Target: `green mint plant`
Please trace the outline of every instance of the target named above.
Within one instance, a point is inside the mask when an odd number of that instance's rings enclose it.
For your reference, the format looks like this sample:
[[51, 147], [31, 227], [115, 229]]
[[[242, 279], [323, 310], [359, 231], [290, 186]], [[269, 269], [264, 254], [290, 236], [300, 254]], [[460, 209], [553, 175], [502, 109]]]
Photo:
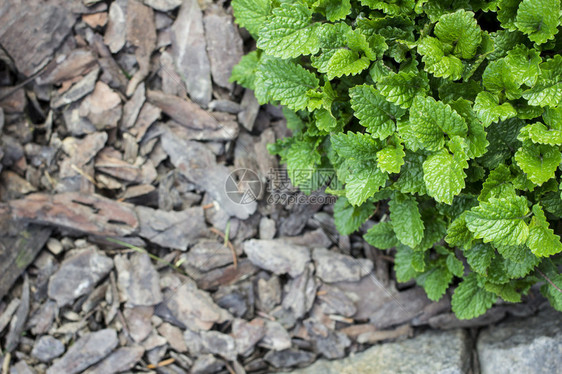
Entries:
[[534, 283], [544, 282], [541, 291], [556, 309], [562, 310], [561, 242], [557, 232], [561, 224], [562, 60], [561, 4], [559, 0], [232, 0], [235, 20], [255, 38], [257, 49], [245, 56], [233, 71], [232, 80], [254, 91], [259, 102], [282, 104], [293, 136], [271, 145], [270, 151], [281, 156], [295, 185], [309, 184], [314, 171], [335, 170], [336, 179], [326, 190], [339, 197], [334, 209], [337, 227], [343, 235], [356, 231], [375, 211], [375, 203], [388, 200], [389, 218], [372, 226], [363, 238], [380, 250], [395, 248], [395, 276], [400, 283], [415, 279], [433, 301], [441, 298], [452, 285], [458, 284], [452, 297], [452, 309], [461, 320], [480, 316], [500, 298], [508, 302], [518, 302]]

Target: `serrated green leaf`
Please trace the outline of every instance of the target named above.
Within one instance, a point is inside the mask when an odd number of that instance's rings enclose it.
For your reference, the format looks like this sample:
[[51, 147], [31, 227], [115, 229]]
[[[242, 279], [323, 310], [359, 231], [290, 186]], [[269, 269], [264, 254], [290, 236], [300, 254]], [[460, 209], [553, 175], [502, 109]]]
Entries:
[[433, 151], [437, 151], [443, 148], [444, 144], [444, 133], [450, 136], [459, 135], [464, 136], [467, 132], [467, 126], [465, 120], [455, 111], [449, 105], [436, 101], [431, 97], [426, 97], [416, 96], [410, 109], [410, 123], [412, 126], [412, 131], [415, 136], [426, 149]]
[[458, 277], [462, 277], [464, 273], [464, 266], [462, 262], [453, 254], [455, 253], [452, 253], [447, 256], [446, 260], [446, 264], [449, 271], [454, 275]]
[[385, 147], [378, 152], [377, 153], [377, 157], [378, 167], [383, 171], [389, 173], [399, 173], [401, 168], [404, 163], [405, 152], [403, 146], [400, 144], [396, 146], [390, 145]]
[[539, 204], [533, 206], [532, 210], [534, 214], [529, 227], [530, 232], [527, 241], [527, 245], [533, 254], [539, 257], [547, 257], [562, 252], [562, 244], [559, 236], [554, 234], [553, 230], [550, 229], [549, 224], [543, 211]]
[[[559, 290], [562, 289], [562, 274], [558, 274], [558, 270], [554, 264], [550, 261], [544, 261], [541, 265], [541, 270], [544, 275], [541, 274], [541, 278], [545, 279], [545, 284], [541, 288], [541, 292], [549, 301], [554, 308], [559, 311], [562, 311], [562, 292]], [[553, 286], [551, 282], [554, 284]]]
[[562, 156], [558, 147], [547, 145], [537, 145], [530, 144], [526, 145], [523, 145], [515, 154], [514, 158], [518, 165], [527, 175], [530, 180], [537, 185], [541, 185], [545, 182], [554, 177], [554, 174], [559, 165], [562, 160]]
[[287, 61], [274, 58], [266, 58], [259, 65], [256, 75], [256, 96], [262, 105], [273, 100], [278, 100], [282, 104], [295, 111], [301, 110], [306, 108], [308, 100], [306, 94], [308, 90], [318, 88], [319, 81], [315, 74], [307, 70], [301, 66]]
[[518, 8], [522, 0], [501, 0], [498, 2], [498, 6], [497, 17], [500, 22], [502, 27], [509, 30], [515, 30], [516, 27], [515, 24], [517, 13]]
[[287, 153], [287, 164], [288, 174], [294, 186], [298, 186], [308, 182], [312, 177], [315, 169], [318, 164], [320, 164], [321, 158], [320, 154], [313, 143], [306, 141], [295, 141], [290, 147]]
[[430, 300], [437, 301], [444, 295], [452, 280], [453, 274], [445, 267], [439, 266], [432, 269], [421, 275], [417, 279], [418, 283], [423, 287], [427, 295]]
[[517, 136], [524, 123], [522, 120], [514, 118], [506, 121], [502, 121], [487, 128], [487, 138], [490, 143], [485, 154], [478, 159], [481, 165], [489, 169], [493, 169], [506, 160], [511, 158], [514, 150], [520, 147], [521, 143], [518, 139]]
[[523, 0], [518, 8], [515, 22], [515, 26], [522, 32], [528, 36], [530, 40], [538, 44], [542, 44], [557, 35], [560, 15], [560, 0]]
[[483, 184], [482, 189], [478, 198], [479, 201], [488, 201], [492, 197], [496, 198], [509, 196], [514, 194], [515, 190], [513, 185], [511, 182], [513, 177], [509, 168], [505, 164], [500, 164], [496, 169], [492, 170]]
[[376, 91], [375, 87], [368, 85], [353, 86], [349, 91], [351, 101], [351, 105], [354, 111], [354, 115], [360, 120], [360, 124], [365, 127], [374, 136], [382, 140], [393, 134], [395, 130], [395, 120], [402, 117], [407, 111], [385, 100], [385, 98]]
[[255, 88], [255, 76], [259, 63], [259, 57], [257, 51], [253, 51], [242, 57], [239, 63], [233, 67], [232, 73], [229, 79], [230, 82], [236, 82], [242, 86], [249, 89], [254, 90]]
[[495, 294], [480, 287], [477, 280], [476, 274], [472, 273], [465, 277], [464, 279], [455, 290], [451, 303], [453, 311], [459, 319], [471, 319], [479, 316], [485, 313], [493, 304], [497, 298]]
[[449, 245], [464, 248], [470, 248], [474, 239], [472, 232], [468, 228], [466, 222], [466, 212], [455, 219], [449, 226], [447, 230], [447, 235], [445, 238], [445, 240]]
[[522, 92], [519, 81], [512, 72], [513, 68], [506, 62], [506, 59], [501, 59], [499, 60], [490, 62], [484, 72], [482, 78], [484, 87], [489, 91], [495, 94], [497, 94], [504, 91], [508, 99], [516, 99], [521, 97]]
[[452, 155], [445, 151], [442, 151], [433, 155], [429, 156], [423, 164], [424, 179], [428, 193], [432, 197], [439, 202], [443, 202], [447, 204], [451, 204], [454, 196], [458, 195], [465, 185], [464, 179], [466, 176], [461, 165], [456, 161]]
[[505, 284], [498, 285], [493, 283], [488, 282], [484, 285], [486, 290], [494, 293], [500, 297], [504, 300], [508, 302], [521, 302], [521, 293], [517, 290], [517, 286], [514, 282], [510, 282]]
[[419, 244], [415, 248], [414, 246], [414, 251], [419, 251], [423, 252], [434, 247], [435, 244], [443, 239], [447, 232], [447, 228], [444, 221], [437, 212], [433, 209], [429, 209], [421, 212], [424, 225], [424, 231], [423, 238]]
[[405, 165], [398, 179], [394, 184], [402, 193], [406, 193], [422, 195], [426, 195], [426, 189], [423, 177], [423, 166], [424, 156], [407, 151], [404, 160]]
[[465, 59], [470, 59], [475, 55], [476, 51], [482, 40], [481, 30], [477, 23], [473, 12], [460, 9], [453, 13], [446, 14], [440, 17], [439, 21], [436, 25], [434, 30], [435, 34], [442, 42], [454, 45], [453, 51], [455, 55]]
[[374, 195], [379, 189], [385, 185], [389, 175], [383, 172], [372, 162], [367, 162], [363, 161], [355, 164], [352, 171], [347, 177], [345, 182], [346, 196], [350, 203], [355, 206], [363, 204], [367, 199]]
[[348, 132], [346, 133], [331, 134], [331, 142], [334, 149], [340, 157], [362, 160], [373, 160], [376, 158], [376, 154], [379, 149], [379, 145], [377, 141], [368, 134]]
[[509, 103], [499, 104], [499, 98], [492, 93], [483, 91], [478, 94], [475, 100], [474, 106], [474, 110], [484, 125], [486, 127], [500, 119], [504, 121], [517, 115], [517, 112], [513, 106]]
[[557, 130], [562, 130], [562, 107], [558, 108], [556, 108], [546, 107], [543, 114], [542, 114], [545, 124], [551, 128]]
[[508, 245], [506, 246], [496, 245], [496, 248], [499, 254], [508, 260], [517, 263], [523, 263], [528, 259], [529, 251], [525, 244], [520, 245]]
[[412, 255], [412, 266], [414, 270], [418, 272], [422, 272], [426, 271], [426, 262], [427, 256], [425, 252], [421, 251], [415, 251]]
[[262, 28], [258, 31], [260, 36], [257, 42], [257, 47], [264, 50], [269, 55], [285, 59], [297, 57], [301, 55], [309, 55], [318, 52], [320, 45], [318, 34], [319, 23], [312, 23], [312, 11], [301, 1], [290, 2], [286, 2], [273, 9], [270, 16], [265, 21]]
[[234, 0], [232, 3], [233, 13], [237, 24], [247, 29], [254, 37], [258, 36], [260, 30], [266, 19], [269, 15], [271, 11], [271, 0]]
[[425, 70], [436, 77], [449, 78], [452, 80], [457, 80], [462, 77], [463, 65], [460, 59], [453, 55], [446, 55], [445, 52], [443, 43], [437, 39], [432, 37], [425, 37], [418, 42], [417, 50], [419, 54], [423, 56], [422, 61], [425, 65]]
[[526, 276], [540, 263], [540, 259], [533, 254], [529, 249], [525, 247], [525, 250], [520, 254], [526, 258], [523, 261], [519, 262], [512, 261], [508, 259], [505, 259], [503, 265], [503, 271], [508, 277], [512, 279], [519, 278]]
[[360, 57], [358, 53], [354, 51], [345, 49], [337, 49], [333, 54], [328, 63], [326, 72], [329, 80], [337, 77], [341, 77], [345, 75], [355, 75], [360, 73], [370, 65], [370, 60], [364, 56]]
[[496, 32], [491, 34], [494, 46], [494, 51], [487, 57], [491, 61], [496, 60], [500, 58], [505, 57], [509, 51], [513, 49], [516, 45], [520, 44], [524, 44], [528, 43], [528, 38], [518, 31], [499, 30]]
[[391, 75], [381, 78], [377, 84], [377, 88], [382, 95], [389, 101], [400, 106], [402, 108], [406, 109], [410, 107], [417, 94], [425, 94], [429, 89], [429, 85], [426, 77], [419, 74], [410, 72], [410, 73], [399, 72], [399, 73]]
[[482, 156], [485, 153], [489, 143], [486, 137], [486, 132], [482, 124], [478, 119], [470, 104], [470, 102], [464, 99], [458, 99], [449, 105], [467, 122], [468, 132], [466, 139], [468, 146], [467, 154], [471, 159]]
[[540, 74], [537, 83], [530, 89], [523, 93], [523, 97], [528, 100], [529, 105], [544, 107], [546, 106], [557, 107], [562, 100], [562, 55], [555, 55], [553, 58], [540, 64]]
[[413, 259], [415, 252], [407, 246], [401, 245], [397, 247], [397, 251], [395, 257], [394, 268], [396, 275], [396, 280], [399, 282], [406, 282], [419, 275], [419, 272], [415, 270], [412, 264]]
[[537, 123], [530, 125], [526, 126], [526, 130], [522, 129], [522, 131], [526, 131], [528, 135], [530, 140], [534, 143], [540, 144], [555, 145], [562, 145], [562, 131], [554, 129], [549, 129], [541, 123]]
[[314, 7], [324, 10], [327, 19], [332, 22], [340, 20], [345, 18], [350, 13], [351, 9], [351, 5], [350, 0], [318, 0], [314, 5]]
[[396, 236], [393, 228], [390, 222], [386, 221], [377, 224], [370, 228], [367, 232], [363, 237], [369, 244], [376, 248], [386, 250], [395, 247], [400, 243]]
[[354, 232], [375, 212], [374, 203], [367, 202], [359, 206], [352, 206], [345, 197], [339, 197], [334, 205], [334, 216], [336, 228], [343, 235], [348, 235]]
[[471, 269], [480, 274], [485, 275], [487, 274], [487, 270], [491, 263], [495, 255], [495, 251], [491, 245], [486, 243], [478, 243], [473, 246], [464, 250], [464, 254]]
[[538, 51], [528, 48], [523, 45], [518, 45], [513, 50], [509, 51], [505, 60], [510, 69], [510, 73], [514, 78], [516, 82], [522, 82], [528, 86], [532, 86], [536, 83], [540, 70], [539, 65], [542, 61]]
[[486, 202], [481, 202], [479, 206], [472, 209], [467, 213], [466, 218], [467, 226], [474, 234], [476, 238], [481, 239], [486, 243], [493, 242], [498, 245], [506, 246], [524, 244], [527, 239], [529, 232], [528, 226], [523, 219], [529, 211], [526, 198], [521, 196], [514, 196], [507, 198], [491, 198]]
[[399, 193], [396, 193], [394, 197], [389, 202], [389, 206], [391, 223], [397, 238], [402, 243], [410, 247], [415, 247], [422, 241], [424, 233], [424, 224], [421, 218], [416, 199], [411, 196]]
[[405, 14], [409, 13], [413, 10], [414, 6], [414, 0], [392, 0], [388, 1], [376, 0], [360, 0], [362, 5], [370, 7], [371, 9], [380, 10], [389, 15]]

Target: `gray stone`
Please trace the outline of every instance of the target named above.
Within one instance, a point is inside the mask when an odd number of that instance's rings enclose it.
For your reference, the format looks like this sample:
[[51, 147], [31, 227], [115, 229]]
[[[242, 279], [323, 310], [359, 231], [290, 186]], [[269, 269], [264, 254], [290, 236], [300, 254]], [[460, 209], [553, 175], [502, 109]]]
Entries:
[[147, 207], [137, 206], [136, 209], [140, 223], [140, 231], [139, 235], [153, 243], [169, 248], [178, 249], [184, 251], [198, 239], [206, 236], [207, 228], [204, 221], [203, 209], [199, 207], [190, 208], [179, 212], [174, 211], [168, 212], [161, 210], [157, 210]]
[[293, 349], [289, 349], [281, 351], [270, 351], [264, 356], [264, 360], [266, 361], [276, 368], [291, 367], [300, 365], [312, 362], [316, 356], [314, 353]]
[[461, 330], [453, 330], [445, 332], [430, 331], [405, 341], [374, 346], [365, 351], [343, 359], [334, 361], [320, 360], [307, 368], [293, 371], [294, 374], [391, 374], [398, 373], [433, 374], [437, 373], [448, 374], [461, 374], [467, 372], [470, 362], [470, 349], [469, 340], [465, 331]]
[[84, 374], [111, 374], [120, 373], [131, 369], [142, 357], [145, 351], [143, 347], [137, 346], [131, 347], [123, 347], [116, 350], [101, 362], [93, 367], [85, 371]]
[[240, 122], [247, 130], [252, 131], [260, 108], [260, 105], [255, 96], [253, 91], [246, 89], [241, 104], [242, 110], [238, 115], [238, 119]]
[[168, 130], [163, 135], [161, 139], [163, 148], [170, 157], [172, 163], [188, 180], [207, 192], [218, 205], [227, 212], [230, 216], [234, 216], [240, 219], [246, 219], [255, 212], [257, 206], [257, 202], [253, 201], [246, 204], [239, 204], [233, 201], [227, 193], [225, 188], [225, 184], [231, 172], [228, 168], [222, 165], [217, 165], [214, 154], [202, 144], [198, 142], [179, 139], [172, 132]]
[[256, 304], [257, 308], [267, 313], [268, 313], [277, 305], [281, 302], [281, 288], [279, 278], [274, 275], [267, 280], [260, 278], [257, 283], [257, 297]]
[[118, 255], [114, 257], [115, 264], [118, 274], [118, 285], [121, 292], [121, 300], [126, 302], [130, 306], [150, 306], [158, 304], [162, 301], [162, 294], [160, 290], [158, 273], [152, 264], [149, 256], [145, 253], [134, 253], [128, 258], [124, 255]]
[[128, 0], [117, 0], [111, 3], [109, 10], [107, 27], [104, 36], [104, 42], [109, 48], [112, 53], [118, 53], [123, 47], [126, 40], [126, 18]]
[[184, 81], [188, 92], [192, 100], [206, 107], [211, 99], [212, 89], [210, 63], [207, 55], [202, 13], [197, 0], [187, 0], [183, 2], [178, 15], [172, 27], [172, 48], [177, 70]]
[[59, 307], [72, 303], [75, 299], [92, 291], [97, 283], [108, 274], [113, 267], [113, 261], [108, 257], [99, 253], [94, 249], [87, 249], [65, 260], [57, 272], [51, 276], [48, 287], [48, 294], [50, 298], [56, 301]]
[[122, 108], [120, 96], [115, 92], [106, 84], [98, 80], [92, 93], [85, 98], [80, 105], [79, 114], [83, 117], [85, 117], [99, 130], [107, 129], [116, 127], [122, 113]]
[[123, 116], [121, 120], [121, 129], [127, 129], [133, 127], [138, 117], [142, 107], [145, 102], [145, 87], [144, 83], [140, 83], [137, 87], [133, 95], [129, 101], [123, 106]]
[[399, 293], [394, 296], [383, 304], [370, 316], [370, 322], [374, 324], [377, 328], [382, 329], [407, 322], [423, 313], [424, 308], [432, 303], [427, 297], [426, 292], [421, 288], [417, 287]]
[[277, 239], [271, 240], [263, 240], [253, 239], [244, 243], [244, 251], [252, 263], [259, 267], [270, 271], [278, 275], [287, 273], [293, 277], [295, 277], [302, 273], [310, 259], [310, 252], [308, 248], [290, 244], [282, 240]]
[[109, 354], [118, 344], [117, 335], [114, 329], [104, 329], [84, 335], [73, 344], [62, 358], [58, 360], [47, 370], [47, 374], [60, 374], [58, 373], [73, 374], [78, 373], [98, 362]]
[[516, 374], [536, 373], [551, 374], [559, 373], [562, 366], [562, 314], [549, 308], [530, 318], [503, 323], [496, 326], [491, 326], [481, 332], [478, 338], [477, 347], [480, 365], [481, 374], [499, 374], [503, 373]]
[[203, 355], [198, 357], [191, 368], [191, 374], [208, 374], [220, 372], [225, 366], [224, 362], [216, 358], [212, 354]]
[[95, 68], [86, 75], [79, 81], [61, 95], [57, 95], [52, 98], [51, 105], [52, 108], [56, 109], [68, 104], [72, 103], [84, 97], [89, 94], [94, 90], [96, 83], [97, 78], [100, 70], [99, 68]]
[[162, 12], [166, 12], [174, 9], [178, 7], [182, 4], [182, 0], [143, 0], [143, 3], [157, 10]]
[[80, 75], [88, 72], [96, 63], [96, 58], [91, 50], [84, 49], [75, 49], [53, 60], [49, 65], [35, 80], [38, 85], [59, 84], [64, 81], [69, 80]]
[[157, 329], [158, 333], [166, 339], [170, 345], [171, 348], [180, 353], [186, 352], [188, 350], [182, 331], [178, 328], [168, 323], [163, 323]]
[[207, 52], [210, 62], [212, 76], [214, 83], [225, 88], [230, 89], [234, 86], [229, 81], [233, 67], [239, 62], [243, 55], [243, 42], [233, 21], [232, 16], [226, 14], [221, 8], [216, 7], [206, 13], [203, 19], [207, 46]]
[[135, 342], [139, 343], [148, 337], [152, 330], [151, 318], [153, 314], [153, 307], [140, 306], [139, 307], [129, 308], [125, 308], [123, 314], [127, 324], [131, 337]]
[[231, 336], [221, 333], [217, 331], [202, 331], [201, 334], [203, 345], [206, 350], [211, 353], [221, 356], [229, 361], [235, 361], [237, 354], [237, 349], [235, 340]]
[[259, 344], [261, 346], [271, 350], [280, 351], [287, 349], [291, 347], [291, 338], [289, 334], [285, 328], [278, 322], [274, 321], [266, 320], [265, 323], [265, 333], [263, 338]]
[[230, 264], [233, 262], [233, 255], [231, 250], [222, 243], [220, 243], [215, 240], [202, 240], [195, 245], [184, 255], [182, 257], [190, 267], [192, 266], [202, 271], [206, 272], [210, 270]]
[[351, 345], [350, 339], [343, 333], [331, 330], [324, 325], [312, 319], [308, 319], [303, 323], [307, 330], [308, 335], [313, 343], [316, 351], [329, 359], [343, 358], [345, 355], [345, 349]]
[[63, 354], [65, 350], [64, 344], [60, 341], [48, 335], [44, 335], [37, 340], [35, 344], [31, 353], [32, 357], [33, 357], [43, 362], [49, 362], [55, 358]]
[[239, 355], [247, 356], [252, 353], [256, 345], [265, 335], [265, 324], [263, 319], [257, 318], [249, 322], [245, 320], [236, 318], [233, 322], [231, 336], [235, 339], [237, 350]]
[[348, 281], [358, 281], [364, 276], [370, 273], [373, 268], [373, 263], [367, 259], [356, 259], [350, 256], [332, 251], [322, 248], [317, 248], [313, 250], [312, 257], [316, 265], [316, 275], [324, 281], [330, 283]]
[[276, 224], [275, 220], [266, 217], [262, 217], [259, 224], [259, 235], [260, 239], [273, 239], [275, 235], [276, 231]]
[[324, 283], [320, 288], [317, 297], [320, 307], [325, 314], [334, 314], [349, 317], [353, 316], [358, 311], [351, 299], [340, 289]]
[[285, 296], [282, 304], [285, 309], [289, 310], [293, 313], [295, 318], [300, 319], [310, 310], [314, 302], [316, 295], [317, 285], [313, 276], [314, 267], [310, 263], [302, 274], [291, 280], [285, 285]]
[[10, 368], [10, 374], [36, 374], [36, 373], [25, 361], [21, 360], [14, 365]]

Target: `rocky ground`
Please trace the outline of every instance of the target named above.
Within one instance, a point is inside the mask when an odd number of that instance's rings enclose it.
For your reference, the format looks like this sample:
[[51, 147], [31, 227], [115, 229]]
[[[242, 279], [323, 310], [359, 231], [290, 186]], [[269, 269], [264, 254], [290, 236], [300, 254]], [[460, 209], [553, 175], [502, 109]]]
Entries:
[[[189, 373], [263, 373], [305, 367], [301, 373], [483, 372], [555, 373], [562, 365], [562, 320], [534, 289], [521, 305], [499, 304], [475, 321], [459, 321], [450, 313], [450, 297], [432, 303], [415, 284], [396, 284], [391, 269], [392, 256], [363, 242], [360, 235], [342, 236], [336, 232], [330, 204], [310, 203], [268, 204], [269, 186], [284, 180], [277, 159], [267, 153], [266, 145], [289, 134], [279, 107], [259, 105], [252, 93], [229, 82], [231, 68], [253, 46], [248, 34], [234, 26], [228, 1], [194, 0], [27, 0], [4, 0], [0, 5], [0, 337], [2, 373], [106, 373], [128, 372]], [[241, 175], [229, 176], [236, 169], [249, 169], [258, 177], [238, 183]], [[385, 211], [382, 206], [363, 229], [376, 222]], [[241, 192], [229, 190], [228, 180], [234, 181]], [[294, 198], [303, 195], [292, 189], [283, 192]]]

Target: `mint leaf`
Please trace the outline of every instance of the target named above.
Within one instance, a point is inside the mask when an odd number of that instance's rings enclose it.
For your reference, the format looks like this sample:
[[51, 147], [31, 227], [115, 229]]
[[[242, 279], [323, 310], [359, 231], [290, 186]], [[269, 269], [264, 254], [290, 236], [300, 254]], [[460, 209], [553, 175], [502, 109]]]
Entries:
[[479, 286], [476, 274], [472, 273], [465, 277], [456, 289], [453, 295], [451, 303], [453, 311], [459, 319], [471, 319], [479, 316], [485, 313], [493, 304], [497, 298], [495, 294], [484, 289]]
[[553, 38], [558, 31], [560, 6], [560, 0], [523, 0], [518, 8], [515, 23], [516, 27], [522, 32], [528, 36], [530, 40], [538, 44], [542, 44]]
[[367, 202], [359, 206], [352, 206], [345, 197], [339, 197], [334, 205], [334, 216], [336, 228], [343, 235], [348, 235], [356, 231], [374, 212], [375, 208], [373, 203]]
[[314, 7], [324, 10], [326, 17], [329, 21], [337, 21], [345, 18], [350, 13], [351, 9], [351, 5], [350, 0], [319, 0], [314, 3]]
[[394, 133], [395, 129], [395, 120], [402, 117], [407, 111], [385, 100], [383, 96], [376, 91], [375, 87], [368, 85], [360, 85], [354, 87], [349, 90], [351, 101], [351, 105], [354, 111], [354, 115], [360, 120], [360, 124], [365, 127], [374, 136], [382, 140]]
[[400, 243], [395, 234], [391, 223], [387, 221], [379, 223], [370, 228], [364, 236], [364, 239], [371, 245], [376, 248], [384, 250], [389, 249], [395, 247]]
[[452, 80], [457, 80], [462, 77], [463, 67], [462, 61], [457, 57], [453, 55], [446, 55], [445, 51], [445, 47], [442, 42], [435, 38], [431, 37], [425, 37], [419, 42], [417, 47], [418, 53], [422, 55], [422, 61], [425, 65], [425, 70], [437, 77], [449, 78]]
[[404, 160], [405, 168], [404, 166], [398, 179], [394, 184], [402, 193], [406, 193], [424, 195], [426, 194], [426, 188], [423, 176], [423, 166], [424, 156], [416, 154], [415, 153], [406, 151]]
[[415, 247], [422, 241], [424, 233], [424, 225], [419, 211], [417, 202], [413, 197], [400, 193], [396, 193], [394, 197], [389, 202], [391, 223], [397, 238], [402, 243], [410, 247]]
[[255, 88], [255, 77], [256, 73], [259, 63], [259, 57], [257, 51], [253, 51], [243, 57], [238, 64], [233, 67], [232, 74], [229, 80], [231, 82], [236, 82], [242, 86], [249, 89], [254, 90]]
[[404, 156], [405, 158], [404, 148], [400, 143], [396, 146], [390, 145], [385, 147], [377, 152], [377, 157], [378, 167], [383, 171], [387, 173], [399, 173], [402, 165], [404, 164]]
[[526, 126], [522, 131], [527, 133], [530, 140], [534, 143], [540, 144], [555, 145], [562, 145], [562, 131], [554, 129], [549, 129], [541, 123], [536, 123], [531, 125]]
[[476, 97], [474, 105], [474, 110], [484, 125], [486, 127], [499, 120], [505, 120], [516, 116], [517, 112], [510, 103], [499, 104], [499, 98], [495, 95], [489, 92], [481, 92]]
[[298, 186], [307, 182], [312, 178], [314, 170], [321, 160], [321, 156], [313, 143], [306, 141], [295, 141], [288, 150], [287, 155], [287, 165], [288, 173], [294, 186]]
[[522, 0], [499, 0], [498, 5], [498, 19], [500, 22], [502, 27], [509, 30], [515, 30], [516, 27], [515, 24], [517, 13], [518, 8]]
[[454, 45], [453, 53], [464, 59], [469, 59], [475, 56], [476, 51], [482, 40], [481, 30], [477, 23], [473, 12], [460, 9], [458, 11], [441, 16], [434, 30], [436, 36], [442, 41], [449, 44]]
[[510, 74], [513, 75], [515, 81], [522, 82], [528, 86], [533, 86], [536, 82], [540, 73], [539, 65], [542, 61], [539, 52], [533, 49], [530, 49], [522, 45], [518, 45], [513, 50], [509, 51], [505, 60], [510, 69]]
[[272, 10], [271, 14], [265, 21], [259, 32], [260, 36], [258, 40], [257, 47], [264, 50], [269, 55], [285, 59], [297, 57], [301, 55], [315, 54], [319, 49], [319, 44], [318, 33], [319, 23], [311, 23], [312, 17], [312, 11], [301, 0], [289, 3], [284, 3]]
[[467, 132], [467, 126], [464, 119], [448, 105], [437, 101], [431, 97], [426, 97], [416, 96], [410, 109], [410, 122], [412, 126], [412, 132], [424, 147], [429, 150], [436, 151], [444, 147], [444, 133], [450, 136], [457, 135], [465, 136]]
[[538, 185], [541, 185], [545, 182], [554, 177], [554, 174], [559, 165], [562, 160], [562, 156], [558, 148], [550, 145], [539, 145], [525, 144], [516, 152], [514, 158], [518, 165], [527, 175], [532, 182]]
[[413, 263], [414, 258], [415, 254], [420, 252], [415, 252], [410, 248], [406, 246], [401, 245], [397, 247], [397, 251], [395, 257], [394, 269], [396, 274], [396, 278], [398, 282], [406, 282], [419, 275], [419, 272], [414, 268]]
[[388, 1], [376, 0], [360, 0], [362, 5], [370, 7], [371, 9], [380, 10], [389, 15], [392, 15], [404, 13], [408, 13], [412, 11], [414, 7], [414, 0], [392, 0]]
[[468, 228], [466, 222], [466, 212], [464, 212], [452, 222], [449, 226], [447, 230], [447, 235], [444, 240], [450, 245], [459, 247], [467, 249], [471, 247], [474, 237], [472, 233]]
[[503, 164], [500, 164], [496, 169], [492, 170], [483, 184], [481, 192], [478, 198], [479, 201], [488, 201], [492, 197], [498, 198], [513, 195], [515, 192], [515, 188], [511, 182], [513, 177], [509, 168]]
[[362, 204], [382, 187], [385, 185], [389, 175], [383, 172], [372, 162], [359, 162], [354, 165], [353, 169], [346, 179], [346, 196], [351, 204], [356, 206]]
[[490, 244], [483, 243], [479, 243], [470, 248], [464, 249], [464, 254], [470, 267], [476, 272], [483, 275], [486, 275], [488, 267], [489, 267], [495, 255], [495, 252], [493, 248]]
[[530, 89], [523, 93], [523, 97], [528, 100], [529, 105], [545, 107], [546, 106], [557, 107], [562, 100], [562, 55], [555, 55], [554, 58], [540, 64], [540, 74], [537, 83]]
[[429, 299], [433, 301], [437, 301], [444, 295], [452, 280], [453, 274], [445, 267], [438, 266], [419, 276], [418, 279], [418, 283], [422, 285]]
[[454, 111], [455, 111], [467, 122], [468, 132], [466, 139], [468, 146], [467, 155], [472, 159], [481, 156], [486, 153], [486, 150], [489, 144], [488, 140], [486, 138], [486, 132], [482, 124], [473, 110], [469, 101], [464, 99], [459, 99], [449, 104]]
[[529, 236], [527, 241], [527, 245], [533, 254], [539, 257], [547, 257], [562, 252], [562, 244], [559, 236], [554, 234], [553, 230], [550, 229], [549, 224], [543, 211], [539, 204], [535, 204], [532, 209], [534, 215], [529, 226]]
[[245, 28], [254, 36], [258, 36], [260, 29], [271, 11], [271, 0], [234, 0], [232, 3], [233, 13], [237, 24]]
[[429, 156], [423, 164], [424, 179], [428, 194], [439, 202], [443, 202], [447, 204], [451, 204], [454, 196], [458, 195], [465, 185], [464, 180], [466, 175], [461, 164], [451, 155], [447, 151], [442, 151], [433, 155]]
[[464, 273], [464, 267], [463, 262], [456, 258], [456, 257], [453, 252], [447, 256], [446, 263], [448, 270], [454, 275], [458, 277], [462, 277]]
[[467, 227], [473, 232], [476, 238], [481, 239], [486, 243], [493, 241], [496, 245], [505, 245], [503, 246], [524, 244], [527, 239], [529, 232], [529, 228], [523, 219], [529, 211], [526, 198], [521, 196], [514, 196], [507, 198], [491, 198], [486, 202], [481, 202], [479, 206], [474, 208], [466, 214], [466, 219]]
[[482, 78], [484, 87], [491, 92], [497, 94], [504, 91], [508, 99], [516, 99], [521, 97], [522, 91], [520, 88], [520, 83], [512, 73], [513, 68], [507, 63], [505, 59], [502, 59], [490, 62], [484, 72]]
[[333, 147], [340, 157], [362, 160], [374, 159], [379, 148], [378, 142], [369, 135], [368, 134], [348, 132], [347, 134], [341, 133], [331, 135], [331, 142]]
[[409, 73], [401, 72], [381, 78], [377, 84], [377, 87], [380, 93], [389, 101], [400, 106], [402, 108], [406, 109], [410, 107], [414, 98], [416, 95], [426, 93], [429, 89], [427, 78], [416, 73], [411, 72]]
[[287, 61], [274, 58], [266, 58], [259, 65], [256, 75], [256, 96], [262, 104], [272, 100], [278, 100], [282, 104], [295, 111], [301, 110], [306, 108], [308, 100], [306, 94], [308, 90], [318, 88], [319, 81], [315, 74], [305, 69], [301, 66]]

